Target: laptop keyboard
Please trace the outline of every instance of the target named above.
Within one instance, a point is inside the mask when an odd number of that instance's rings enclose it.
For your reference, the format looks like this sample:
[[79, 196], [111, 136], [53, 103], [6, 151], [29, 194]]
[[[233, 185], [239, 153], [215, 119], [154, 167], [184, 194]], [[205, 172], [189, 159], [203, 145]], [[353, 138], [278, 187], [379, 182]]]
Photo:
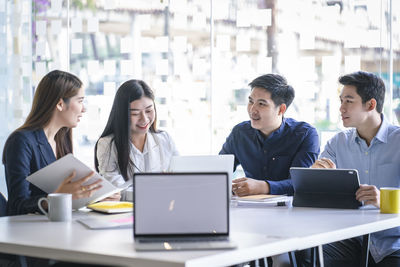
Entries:
[[204, 242], [226, 241], [227, 239], [227, 237], [187, 237], [183, 238], [156, 238], [146, 239], [148, 238], [142, 239], [144, 238], [137, 240], [141, 243], [145, 243], [164, 242], [172, 243], [187, 242]]

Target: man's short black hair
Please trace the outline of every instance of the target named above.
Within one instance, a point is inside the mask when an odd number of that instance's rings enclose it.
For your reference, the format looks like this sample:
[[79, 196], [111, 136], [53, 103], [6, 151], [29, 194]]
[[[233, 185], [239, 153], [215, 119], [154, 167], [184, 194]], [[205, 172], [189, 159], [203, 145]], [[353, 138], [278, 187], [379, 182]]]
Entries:
[[258, 77], [252, 81], [249, 85], [253, 91], [254, 87], [262, 88], [270, 92], [272, 101], [274, 102], [275, 106], [279, 106], [282, 104], [286, 104], [287, 109], [292, 102], [295, 96], [294, 90], [292, 86], [288, 85], [287, 80], [283, 76], [276, 74], [267, 74]]
[[358, 71], [353, 73], [342, 76], [339, 78], [339, 82], [343, 85], [353, 86], [356, 87], [357, 94], [360, 95], [363, 104], [372, 99], [373, 97], [377, 102], [376, 107], [377, 113], [382, 113], [385, 96], [385, 85], [382, 79], [375, 74], [363, 71]]

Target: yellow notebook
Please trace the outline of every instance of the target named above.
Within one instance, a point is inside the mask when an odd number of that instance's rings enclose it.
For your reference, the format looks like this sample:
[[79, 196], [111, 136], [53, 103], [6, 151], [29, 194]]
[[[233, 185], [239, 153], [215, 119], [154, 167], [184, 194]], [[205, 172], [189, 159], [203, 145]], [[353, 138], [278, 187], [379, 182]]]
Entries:
[[129, 212], [133, 212], [133, 204], [132, 202], [118, 201], [101, 201], [103, 202], [99, 202], [88, 205], [87, 208], [89, 208], [95, 211], [97, 211], [107, 213], [118, 213]]

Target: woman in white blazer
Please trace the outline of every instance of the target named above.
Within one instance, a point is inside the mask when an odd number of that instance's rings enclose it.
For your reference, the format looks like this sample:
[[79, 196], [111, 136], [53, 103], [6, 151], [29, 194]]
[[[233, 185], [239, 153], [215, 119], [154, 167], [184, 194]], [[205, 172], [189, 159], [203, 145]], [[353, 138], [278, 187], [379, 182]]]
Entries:
[[[146, 83], [140, 80], [128, 80], [120, 86], [116, 94], [108, 121], [106, 126], [95, 146], [95, 166], [97, 171], [116, 186], [119, 186], [132, 179], [133, 173], [138, 172], [160, 172], [168, 170], [172, 156], [178, 155], [174, 142], [167, 132], [157, 130], [156, 123], [156, 117], [157, 117], [153, 91]], [[133, 200], [132, 186], [121, 193], [121, 200]]]

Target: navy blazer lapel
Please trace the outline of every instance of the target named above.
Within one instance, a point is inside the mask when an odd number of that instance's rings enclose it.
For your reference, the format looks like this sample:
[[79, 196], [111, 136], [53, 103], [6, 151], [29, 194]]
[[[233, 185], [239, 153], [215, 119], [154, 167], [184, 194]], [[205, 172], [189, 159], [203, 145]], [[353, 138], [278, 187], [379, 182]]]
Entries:
[[52, 149], [49, 143], [48, 142], [47, 138], [44, 133], [43, 129], [41, 129], [36, 131], [35, 132], [35, 133], [38, 145], [43, 159], [46, 163], [47, 165], [55, 161], [56, 159]]

